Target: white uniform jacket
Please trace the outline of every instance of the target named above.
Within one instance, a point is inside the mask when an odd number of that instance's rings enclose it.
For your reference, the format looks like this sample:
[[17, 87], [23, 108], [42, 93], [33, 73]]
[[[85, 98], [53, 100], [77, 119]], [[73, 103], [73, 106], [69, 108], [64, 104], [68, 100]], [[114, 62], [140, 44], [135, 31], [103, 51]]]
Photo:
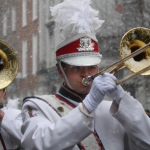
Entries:
[[[26, 98], [22, 110], [23, 115], [24, 113], [23, 120], [22, 132], [23, 134], [22, 143], [22, 147], [26, 150], [80, 150], [75, 144], [81, 141], [89, 135], [90, 135], [94, 128], [96, 129], [97, 133], [103, 144], [105, 150], [150, 150], [150, 121], [149, 117], [145, 114], [144, 110], [141, 104], [131, 96], [127, 93], [126, 93], [121, 101], [118, 110], [116, 103], [111, 101], [107, 101], [103, 100], [94, 113], [90, 115], [86, 114], [82, 108], [81, 103], [74, 109], [70, 108], [70, 106], [63, 102], [58, 100], [54, 95], [47, 95], [40, 97], [44, 100], [37, 99], [34, 97], [30, 98]], [[86, 138], [83, 142], [86, 150], [99, 150], [100, 148], [94, 147], [94, 142], [90, 141], [86, 141]], [[59, 114], [55, 112], [59, 110]], [[32, 112], [28, 110], [32, 110]], [[46, 100], [47, 102], [43, 101]]]
[[21, 144], [21, 139], [22, 135], [21, 130], [22, 121], [21, 114], [21, 110], [8, 108], [4, 107], [0, 110], [4, 111], [5, 114], [1, 123], [1, 132], [2, 138], [4, 142], [5, 146], [7, 150], [12, 150], [16, 148], [16, 146]]

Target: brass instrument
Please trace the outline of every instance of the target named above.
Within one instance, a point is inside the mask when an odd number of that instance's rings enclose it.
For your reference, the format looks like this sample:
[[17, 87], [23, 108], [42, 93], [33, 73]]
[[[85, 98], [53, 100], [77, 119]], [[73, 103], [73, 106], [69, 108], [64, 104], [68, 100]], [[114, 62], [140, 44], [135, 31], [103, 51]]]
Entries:
[[9, 44], [2, 40], [0, 40], [0, 89], [2, 89], [8, 86], [15, 78], [18, 72], [18, 61], [17, 56], [14, 50]]
[[125, 33], [122, 38], [120, 44], [120, 54], [122, 59], [121, 60], [102, 70], [96, 74], [85, 78], [83, 78], [82, 83], [86, 86], [88, 86], [93, 79], [97, 76], [102, 74], [106, 72], [115, 73], [119, 70], [125, 67], [126, 67], [134, 73], [125, 78], [115, 82], [117, 83], [115, 84], [120, 84], [140, 74], [143, 75], [149, 75], [150, 73], [150, 29], [141, 27], [136, 27], [138, 28], [134, 28]]
[[[15, 52], [11, 46], [9, 44], [2, 40], [0, 40], [0, 89], [3, 89], [7, 87], [15, 78], [18, 72], [18, 61], [17, 56]], [[0, 141], [1, 139], [0, 145], [0, 149], [6, 149], [5, 144], [1, 135], [1, 132], [0, 135]], [[3, 99], [3, 97], [0, 97], [0, 105], [4, 104], [5, 102], [6, 104], [6, 100]]]

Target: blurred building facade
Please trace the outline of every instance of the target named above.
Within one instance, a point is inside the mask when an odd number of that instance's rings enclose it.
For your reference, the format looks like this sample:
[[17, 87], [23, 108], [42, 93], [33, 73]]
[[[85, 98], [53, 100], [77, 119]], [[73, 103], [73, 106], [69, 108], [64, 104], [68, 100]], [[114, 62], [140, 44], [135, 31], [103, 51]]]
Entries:
[[[55, 50], [56, 46], [61, 39], [59, 30], [50, 14], [50, 6], [53, 6], [63, 1], [63, 0], [4, 0], [0, 0], [1, 5], [0, 6], [1, 13], [0, 16], [1, 21], [0, 24], [2, 28], [0, 28], [0, 39], [2, 39], [9, 43], [15, 50], [18, 55], [19, 65], [19, 69], [18, 74], [16, 78], [13, 82], [8, 88], [8, 93], [11, 98], [19, 97], [21, 99], [26, 96], [41, 94], [55, 93], [62, 81], [59, 77], [57, 73], [55, 57]], [[106, 21], [102, 26], [97, 32], [97, 36], [99, 43], [100, 52], [103, 56], [102, 62], [99, 67], [101, 69], [106, 67], [120, 59], [119, 47], [122, 36], [130, 29], [140, 26], [150, 28], [150, 23], [149, 19], [150, 15], [150, 11], [149, 8], [150, 4], [149, 0], [125, 0], [113, 0], [115, 1], [107, 0], [92, 0], [92, 5], [95, 9], [99, 10], [99, 18]], [[128, 91], [142, 103], [145, 108], [150, 108], [150, 94], [149, 76], [139, 76], [123, 84], [123, 87]], [[128, 68], [116, 74], [117, 77], [120, 78], [125, 76], [129, 73]]]
[[[54, 27], [54, 23], [52, 18], [50, 18], [50, 6], [57, 4], [57, 0], [54, 1], [50, 0], [13, 0], [15, 1], [7, 0], [0, 0], [1, 5], [0, 8], [1, 12], [0, 16], [1, 22], [0, 21], [1, 26], [0, 39], [5, 41], [14, 48], [18, 56], [19, 68], [18, 73], [16, 79], [12, 83], [12, 84], [7, 87], [8, 97], [13, 98], [19, 97], [21, 99], [25, 98], [23, 97], [34, 95], [46, 93], [54, 93], [57, 89], [57, 83], [61, 84], [60, 83], [60, 79], [57, 72], [55, 65], [56, 64], [55, 57], [55, 42], [57, 41], [57, 37], [55, 35]], [[49, 27], [51, 31], [48, 30]], [[60, 33], [55, 33], [58, 35]]]

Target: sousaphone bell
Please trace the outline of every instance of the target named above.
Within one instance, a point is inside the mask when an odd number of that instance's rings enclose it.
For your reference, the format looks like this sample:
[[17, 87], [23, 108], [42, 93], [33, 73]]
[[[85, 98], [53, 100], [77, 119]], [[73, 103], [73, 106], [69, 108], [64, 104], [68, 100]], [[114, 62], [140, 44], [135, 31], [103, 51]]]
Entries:
[[14, 50], [9, 44], [2, 40], [0, 40], [0, 89], [6, 88], [9, 84], [13, 83], [12, 82], [15, 78], [18, 72], [18, 61], [17, 56]]

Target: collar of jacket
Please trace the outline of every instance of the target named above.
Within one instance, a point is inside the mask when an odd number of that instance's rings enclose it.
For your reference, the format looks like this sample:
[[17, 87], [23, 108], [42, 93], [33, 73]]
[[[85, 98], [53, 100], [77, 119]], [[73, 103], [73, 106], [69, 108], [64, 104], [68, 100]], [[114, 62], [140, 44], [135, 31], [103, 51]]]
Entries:
[[72, 90], [65, 85], [65, 83], [63, 83], [63, 84], [59, 90], [58, 93], [64, 97], [65, 97], [72, 100], [76, 102], [82, 102], [82, 101], [85, 97], [86, 95], [85, 94], [81, 94], [76, 92], [73, 90]]

